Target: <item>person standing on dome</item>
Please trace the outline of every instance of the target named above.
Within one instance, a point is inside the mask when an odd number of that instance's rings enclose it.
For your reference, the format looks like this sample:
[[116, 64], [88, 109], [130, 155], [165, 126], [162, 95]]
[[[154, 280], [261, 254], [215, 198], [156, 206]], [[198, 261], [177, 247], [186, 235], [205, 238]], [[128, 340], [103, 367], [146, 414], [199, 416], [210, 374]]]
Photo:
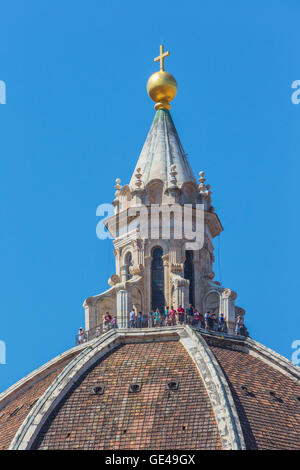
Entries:
[[170, 324], [171, 326], [175, 326], [176, 324], [176, 312], [173, 307], [172, 305], [171, 308], [169, 315], [170, 320]]
[[243, 321], [241, 317], [242, 316], [238, 316], [236, 321], [235, 332], [238, 335], [242, 334], [241, 333], [241, 329], [243, 325]]
[[112, 319], [111, 314], [110, 316], [109, 312], [106, 312], [104, 319], [104, 325], [105, 331], [109, 330], [110, 329], [112, 325], [111, 326]]
[[208, 311], [208, 330], [213, 330], [214, 326], [213, 312]]
[[129, 315], [130, 323], [130, 328], [134, 328], [136, 326], [135, 323], [135, 313], [134, 309], [132, 309]]
[[191, 322], [191, 326], [192, 325], [198, 328], [200, 327], [200, 314], [197, 308], [196, 310], [195, 308]]
[[170, 326], [170, 320], [169, 307], [167, 306], [165, 310], [164, 317], [165, 317], [164, 321], [165, 319], [165, 326]]
[[85, 336], [85, 332], [83, 328], [84, 327], [80, 327], [78, 332], [78, 336], [79, 344], [83, 344], [84, 342]]
[[153, 326], [153, 318], [154, 314], [153, 310], [150, 310], [149, 314], [148, 312], [148, 328], [152, 328]]
[[224, 315], [225, 314], [221, 313], [219, 318], [220, 330], [222, 332], [226, 332], [226, 324], [225, 320]]
[[181, 326], [184, 322], [184, 317], [185, 311], [182, 307], [181, 305], [180, 305], [177, 310], [178, 314], [179, 324], [181, 324]]
[[219, 318], [215, 315], [217, 314], [213, 314], [214, 323], [213, 328], [215, 332], [218, 332], [219, 330]]
[[160, 326], [160, 312], [158, 308], [157, 308], [154, 314], [154, 325], [155, 327]]
[[142, 327], [145, 328], [148, 326], [148, 314], [146, 313], [142, 313]]
[[210, 324], [209, 325], [210, 321], [209, 323], [210, 317], [210, 311], [206, 311], [208, 312], [205, 312], [204, 316], [205, 324], [205, 329], [207, 329], [208, 331]]
[[160, 318], [159, 322], [161, 327], [163, 327], [165, 324], [165, 314], [163, 310], [161, 313], [160, 311]]
[[98, 327], [96, 327], [95, 334], [96, 337], [100, 337], [101, 333], [101, 329], [98, 325]]
[[137, 326], [138, 328], [142, 328], [142, 326], [143, 316], [141, 310], [138, 314], [137, 319]]
[[187, 324], [192, 325], [193, 321], [194, 311], [194, 309], [191, 303], [190, 303], [188, 308], [186, 310], [186, 320]]
[[204, 318], [203, 314], [199, 312], [199, 327], [201, 328], [205, 328]]

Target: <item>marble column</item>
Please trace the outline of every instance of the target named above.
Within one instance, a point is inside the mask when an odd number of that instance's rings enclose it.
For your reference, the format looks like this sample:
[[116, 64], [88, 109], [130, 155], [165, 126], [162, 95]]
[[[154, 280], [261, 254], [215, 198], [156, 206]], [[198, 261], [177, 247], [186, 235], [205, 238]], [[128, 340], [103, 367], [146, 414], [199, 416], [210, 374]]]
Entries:
[[128, 328], [129, 324], [129, 311], [131, 306], [129, 305], [130, 301], [129, 294], [128, 290], [123, 289], [119, 289], [117, 293], [117, 321], [119, 328]]
[[230, 289], [226, 288], [222, 293], [222, 299], [221, 310], [224, 315], [228, 328], [228, 333], [234, 333], [235, 331], [235, 300], [237, 296], [235, 292]]

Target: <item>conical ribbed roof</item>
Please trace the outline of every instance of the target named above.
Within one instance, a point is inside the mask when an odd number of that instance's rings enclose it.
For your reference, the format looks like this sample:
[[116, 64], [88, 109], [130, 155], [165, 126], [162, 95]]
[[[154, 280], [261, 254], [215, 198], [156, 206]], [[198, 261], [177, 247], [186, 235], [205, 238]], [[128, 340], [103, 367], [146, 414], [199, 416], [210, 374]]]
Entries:
[[180, 188], [183, 183], [190, 181], [196, 182], [194, 175], [186, 156], [181, 143], [170, 113], [167, 109], [158, 109], [140, 155], [134, 172], [130, 182], [130, 186], [134, 186], [135, 182], [135, 172], [140, 167], [142, 174], [142, 180], [146, 186], [152, 179], [160, 179], [168, 186], [167, 182], [170, 180], [170, 166], [176, 165], [177, 177], [177, 183]]

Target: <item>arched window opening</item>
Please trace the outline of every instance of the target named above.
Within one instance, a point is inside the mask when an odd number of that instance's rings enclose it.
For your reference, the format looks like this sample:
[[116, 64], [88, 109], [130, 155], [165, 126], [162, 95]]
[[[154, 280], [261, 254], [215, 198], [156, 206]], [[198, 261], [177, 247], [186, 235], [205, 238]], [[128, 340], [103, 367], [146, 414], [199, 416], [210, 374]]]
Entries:
[[195, 292], [194, 273], [193, 254], [193, 250], [186, 250], [185, 255], [186, 257], [184, 265], [184, 278], [189, 280], [190, 281], [189, 290], [189, 303], [193, 305], [195, 308]]
[[158, 308], [163, 313], [165, 307], [164, 286], [164, 270], [162, 257], [163, 253], [162, 249], [159, 247], [153, 249], [152, 255], [151, 272], [151, 283], [152, 305], [152, 310], [154, 311]]

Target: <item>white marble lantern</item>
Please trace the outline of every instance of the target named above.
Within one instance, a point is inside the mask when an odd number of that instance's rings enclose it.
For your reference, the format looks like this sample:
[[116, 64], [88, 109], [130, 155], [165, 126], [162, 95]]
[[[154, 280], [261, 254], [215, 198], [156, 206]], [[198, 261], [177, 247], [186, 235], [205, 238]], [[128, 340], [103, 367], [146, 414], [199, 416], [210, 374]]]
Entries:
[[[116, 315], [119, 327], [128, 327], [130, 309], [146, 312], [167, 306], [177, 309], [180, 305], [186, 308], [191, 303], [203, 313], [208, 310], [217, 314], [224, 313], [230, 333], [233, 331], [237, 312], [243, 316], [245, 311], [235, 306], [236, 293], [214, 281], [213, 265], [214, 261], [214, 251], [213, 240], [223, 229], [219, 219], [211, 203], [211, 195], [210, 186], [205, 184], [204, 172], [200, 172], [199, 183], [195, 178], [181, 143], [169, 111], [165, 109], [158, 109], [129, 184], [122, 187], [118, 178], [116, 196], [113, 203], [115, 214], [104, 222], [113, 237], [115, 261], [115, 272], [109, 279], [110, 288], [101, 294], [88, 298], [84, 303], [87, 330], [101, 324], [106, 311]], [[190, 207], [194, 223], [197, 211], [203, 218], [203, 239], [199, 247], [191, 246], [184, 234], [174, 233], [184, 207]], [[148, 231], [140, 220], [148, 221]], [[169, 227], [171, 236], [166, 236]], [[175, 207], [177, 211], [169, 210]]]

